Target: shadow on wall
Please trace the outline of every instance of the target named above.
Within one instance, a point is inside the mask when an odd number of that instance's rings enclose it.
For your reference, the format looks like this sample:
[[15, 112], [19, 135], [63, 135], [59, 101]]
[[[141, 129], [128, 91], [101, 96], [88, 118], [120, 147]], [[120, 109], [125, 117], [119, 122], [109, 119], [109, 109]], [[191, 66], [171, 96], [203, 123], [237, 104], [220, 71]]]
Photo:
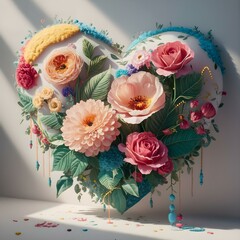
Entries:
[[51, 24], [53, 23], [53, 19], [50, 18], [36, 3], [31, 0], [26, 0], [22, 1], [16, 0], [12, 0], [14, 3], [26, 18], [33, 24], [36, 29], [38, 29], [40, 28], [40, 24], [38, 16], [43, 19], [49, 24]]

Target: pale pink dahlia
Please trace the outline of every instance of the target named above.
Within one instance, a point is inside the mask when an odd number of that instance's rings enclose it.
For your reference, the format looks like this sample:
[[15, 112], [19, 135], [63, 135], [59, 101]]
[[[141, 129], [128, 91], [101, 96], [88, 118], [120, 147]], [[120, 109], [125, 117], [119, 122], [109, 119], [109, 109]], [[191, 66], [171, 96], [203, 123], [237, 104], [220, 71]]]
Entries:
[[83, 153], [87, 156], [96, 156], [99, 152], [103, 152], [109, 150], [112, 143], [120, 133], [118, 129], [121, 125], [118, 121], [117, 115], [115, 111], [108, 106], [104, 106], [103, 102], [99, 100], [96, 101], [92, 99], [90, 99], [85, 102], [81, 101], [65, 112], [67, 113], [66, 117], [63, 122], [63, 126], [61, 129], [63, 138], [65, 142], [63, 143], [67, 146], [72, 150], [78, 151]]

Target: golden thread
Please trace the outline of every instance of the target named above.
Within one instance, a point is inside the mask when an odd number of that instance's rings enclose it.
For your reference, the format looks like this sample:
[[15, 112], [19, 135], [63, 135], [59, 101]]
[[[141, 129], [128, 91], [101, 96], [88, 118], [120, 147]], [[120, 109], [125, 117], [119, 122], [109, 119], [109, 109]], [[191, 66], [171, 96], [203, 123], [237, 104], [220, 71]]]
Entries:
[[186, 103], [185, 102], [183, 99], [182, 101], [175, 105], [175, 108], [177, 108], [181, 106], [181, 105]]
[[207, 69], [208, 72], [211, 80], [213, 80], [213, 76], [211, 71], [209, 67], [207, 66], [206, 66], [202, 69], [201, 74], [202, 76]]
[[48, 154], [48, 175], [50, 179], [51, 176], [51, 151], [49, 147]]
[[36, 161], [38, 161], [38, 140], [37, 135], [35, 139], [36, 151]]
[[45, 177], [45, 164], [44, 151], [42, 154], [42, 158], [43, 172], [43, 177]]
[[111, 223], [110, 216], [110, 193], [108, 196], [108, 223]]
[[193, 195], [193, 175], [194, 177], [193, 172], [193, 168], [192, 166], [191, 173], [191, 195], [193, 198], [194, 193]]
[[201, 147], [201, 158], [200, 163], [201, 165], [200, 164], [202, 170], [203, 168], [203, 147]]

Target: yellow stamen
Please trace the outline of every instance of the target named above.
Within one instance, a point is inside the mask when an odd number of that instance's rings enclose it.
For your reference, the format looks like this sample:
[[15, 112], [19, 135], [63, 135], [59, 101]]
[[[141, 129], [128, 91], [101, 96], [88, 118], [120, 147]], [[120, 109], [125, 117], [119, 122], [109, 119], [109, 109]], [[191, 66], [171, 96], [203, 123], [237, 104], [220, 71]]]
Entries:
[[152, 99], [149, 99], [145, 96], [140, 96], [140, 95], [130, 99], [129, 103], [128, 103], [130, 108], [134, 110], [142, 110], [148, 108], [149, 104], [150, 106], [151, 100]]

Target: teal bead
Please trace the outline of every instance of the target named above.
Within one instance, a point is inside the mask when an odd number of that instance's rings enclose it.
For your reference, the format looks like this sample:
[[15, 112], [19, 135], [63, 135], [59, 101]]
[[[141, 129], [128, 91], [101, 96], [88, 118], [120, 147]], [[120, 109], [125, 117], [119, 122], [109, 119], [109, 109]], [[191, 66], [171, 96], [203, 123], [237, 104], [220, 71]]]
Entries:
[[176, 213], [174, 212], [170, 212], [168, 215], [168, 220], [171, 225], [173, 225], [176, 221]]
[[203, 185], [203, 181], [204, 177], [202, 169], [201, 169], [199, 177], [200, 185], [202, 186]]
[[175, 209], [175, 205], [173, 204], [172, 203], [169, 207], [170, 212], [171, 211], [174, 211]]
[[170, 201], [174, 201], [175, 199], [175, 195], [174, 194], [170, 194], [169, 199]]

